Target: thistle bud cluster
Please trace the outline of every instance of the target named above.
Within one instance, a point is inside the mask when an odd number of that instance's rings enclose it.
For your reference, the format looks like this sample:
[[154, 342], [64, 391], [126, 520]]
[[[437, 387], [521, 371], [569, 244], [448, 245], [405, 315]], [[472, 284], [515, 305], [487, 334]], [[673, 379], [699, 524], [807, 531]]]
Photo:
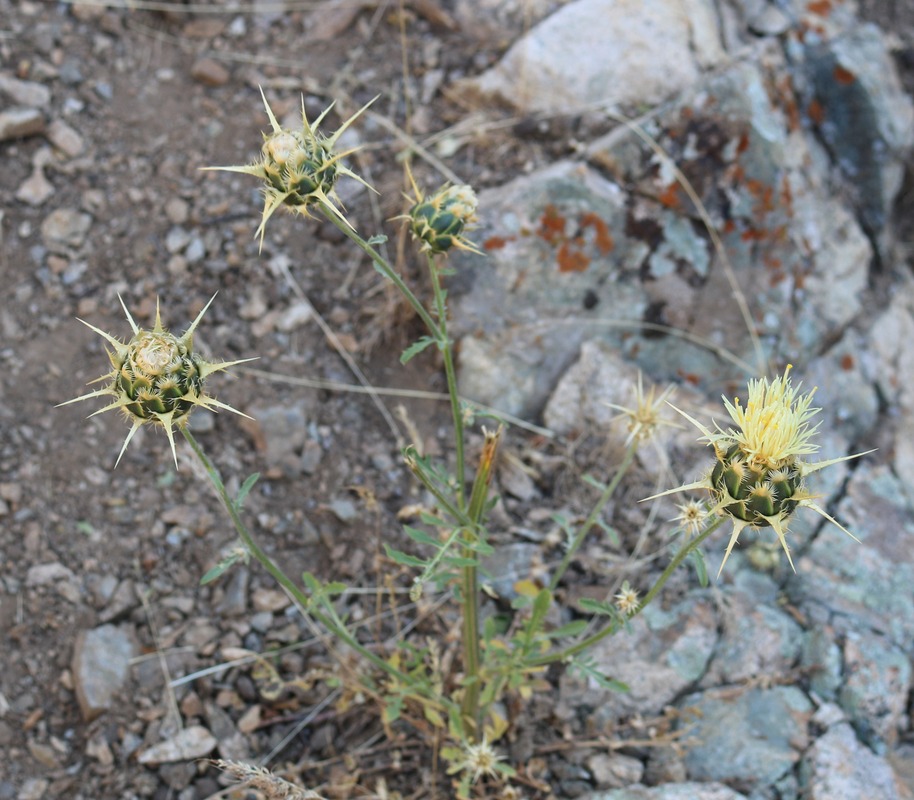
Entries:
[[472, 188], [468, 185], [446, 185], [427, 198], [420, 198], [410, 209], [407, 216], [410, 221], [410, 228], [413, 235], [421, 244], [419, 249], [436, 254], [446, 253], [451, 247], [478, 252], [474, 246], [463, 237], [464, 231], [476, 221], [477, 198]]

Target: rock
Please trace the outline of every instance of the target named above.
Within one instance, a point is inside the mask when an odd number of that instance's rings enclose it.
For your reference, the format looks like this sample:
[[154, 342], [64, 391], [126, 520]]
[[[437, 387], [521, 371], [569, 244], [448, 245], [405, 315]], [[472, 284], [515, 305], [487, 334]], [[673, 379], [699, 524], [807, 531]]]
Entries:
[[246, 738], [236, 727], [230, 716], [222, 709], [213, 703], [206, 703], [206, 715], [209, 726], [218, 743], [218, 752], [221, 758], [228, 760], [241, 761], [249, 761], [251, 756], [250, 747]]
[[914, 105], [903, 90], [883, 34], [872, 23], [854, 26], [847, 34], [821, 44], [812, 44], [804, 49], [805, 67], [811, 94], [806, 103], [817, 103], [816, 124], [835, 162], [855, 189], [854, 199], [865, 227], [876, 234], [883, 230], [895, 196], [900, 188], [905, 168], [894, 154], [903, 152], [914, 145]]
[[4, 141], [32, 136], [43, 133], [45, 126], [44, 116], [40, 110], [33, 108], [25, 108], [15, 107], [0, 111], [0, 141]]
[[191, 68], [191, 76], [196, 80], [206, 86], [213, 87], [225, 85], [230, 80], [230, 73], [222, 63], [211, 58], [204, 57], [195, 61]]
[[548, 584], [550, 577], [543, 564], [542, 557], [542, 549], [539, 545], [522, 542], [514, 542], [497, 547], [493, 553], [482, 560], [482, 569], [487, 577], [483, 578], [484, 583], [488, 584], [498, 597], [510, 600], [519, 597], [514, 585], [519, 581], [526, 580]]
[[829, 628], [817, 626], [805, 633], [800, 664], [801, 668], [808, 670], [810, 675], [810, 689], [823, 699], [831, 701], [836, 700], [837, 692], [841, 685], [843, 661], [841, 652], [834, 639], [834, 632]]
[[216, 739], [204, 726], [196, 725], [182, 730], [175, 735], [164, 741], [147, 748], [140, 753], [137, 759], [140, 764], [151, 765], [192, 760], [206, 756], [214, 750], [218, 744]]
[[284, 404], [255, 408], [249, 412], [256, 421], [256, 428], [265, 451], [265, 461], [272, 467], [286, 467], [298, 470], [298, 457], [305, 441], [307, 430], [307, 418], [304, 404]]
[[42, 109], [47, 109], [50, 105], [51, 93], [48, 87], [36, 82], [20, 80], [0, 72], [0, 92], [6, 95], [16, 104], [21, 106]]
[[907, 726], [906, 706], [911, 686], [911, 663], [907, 656], [883, 637], [864, 631], [849, 631], [843, 647], [845, 678], [844, 685], [838, 694], [838, 702], [848, 715], [862, 741], [879, 753], [897, 743], [899, 731]]
[[719, 783], [693, 783], [689, 782], [655, 787], [637, 786], [631, 786], [606, 792], [598, 792], [582, 795], [578, 800], [746, 800], [746, 797]]
[[281, 313], [276, 322], [276, 328], [281, 331], [288, 332], [297, 329], [312, 319], [314, 315], [314, 310], [312, 305], [306, 300], [294, 302], [291, 306]]
[[172, 196], [166, 202], [164, 207], [165, 213], [171, 223], [177, 226], [181, 226], [188, 220], [189, 214], [189, 204], [181, 198]]
[[865, 628], [884, 634], [895, 645], [908, 653], [914, 638], [914, 596], [909, 589], [914, 583], [914, 557], [909, 544], [914, 533], [914, 515], [908, 505], [903, 485], [886, 466], [863, 463], [852, 474], [835, 516], [861, 541], [855, 541], [832, 525], [823, 530], [797, 562], [798, 576], [791, 576], [786, 585], [788, 596], [815, 624], [831, 624], [839, 635]]
[[525, 30], [541, 21], [557, 5], [551, 0], [456, 0], [453, 6], [454, 15], [463, 34], [479, 39], [508, 43], [511, 32]]
[[587, 759], [587, 766], [598, 787], [603, 788], [618, 788], [640, 782], [644, 771], [644, 766], [640, 760], [636, 758], [617, 753], [598, 753]]
[[802, 641], [802, 629], [788, 614], [775, 608], [758, 603], [758, 598], [742, 592], [727, 590], [720, 597], [721, 613], [721, 636], [708, 670], [702, 680], [703, 687], [740, 683], [759, 678], [775, 680], [788, 677], [800, 654]]
[[591, 724], [597, 729], [613, 720], [633, 713], [646, 714], [658, 713], [699, 680], [705, 671], [717, 641], [717, 622], [712, 604], [696, 594], [687, 598], [667, 611], [654, 603], [628, 623], [627, 628], [595, 645], [589, 653], [597, 670], [629, 686], [629, 692], [612, 692], [590, 685], [582, 691], [577, 684], [579, 679], [568, 673], [561, 680], [563, 702], [591, 708]]
[[33, 206], [38, 206], [42, 204], [54, 194], [55, 188], [44, 174], [44, 168], [53, 161], [53, 153], [49, 147], [41, 147], [34, 153], [32, 160], [32, 175], [18, 187], [16, 198], [21, 201]]
[[81, 154], [84, 148], [84, 141], [78, 132], [67, 124], [59, 119], [55, 119], [50, 123], [45, 134], [49, 141], [60, 151], [69, 157], [75, 157]]
[[625, 267], [635, 256], [624, 233], [624, 199], [620, 189], [586, 166], [565, 161], [480, 194], [481, 226], [475, 239], [489, 252], [485, 261], [473, 256], [460, 257], [461, 265], [449, 291], [456, 335], [461, 335], [459, 369], [462, 394], [515, 415], [535, 417], [551, 393], [557, 379], [577, 356], [581, 342], [597, 333], [611, 341], [620, 342], [619, 331], [596, 327], [601, 318], [638, 319], [648, 304], [643, 289], [625, 278]]
[[813, 744], [800, 766], [801, 783], [803, 787], [803, 797], [812, 800], [860, 800], [910, 800], [912, 793], [905, 788], [886, 760], [876, 755], [857, 740], [850, 725], [843, 723], [834, 726]]
[[30, 567], [26, 575], [25, 585], [28, 587], [34, 587], [47, 585], [62, 580], [72, 581], [75, 577], [73, 571], [60, 562], [51, 562], [49, 563], [41, 564]]
[[93, 219], [90, 215], [73, 208], [61, 208], [53, 211], [42, 221], [41, 230], [42, 238], [45, 245], [52, 252], [66, 254], [70, 248], [77, 248], [82, 244], [91, 225]]
[[497, 95], [514, 106], [527, 111], [563, 112], [580, 110], [582, 106], [598, 102], [613, 106], [639, 106], [657, 103], [693, 84], [704, 69], [719, 63], [724, 57], [713, 5], [705, 0], [575, 0], [542, 21], [515, 43], [496, 66], [466, 85], [475, 91]]
[[686, 749], [684, 759], [690, 778], [695, 780], [718, 781], [745, 786], [770, 787], [791, 771], [807, 745], [807, 727], [813, 708], [803, 691], [791, 686], [779, 686], [771, 689], [722, 689], [686, 696], [678, 704], [681, 710], [690, 709], [698, 716], [687, 720], [689, 731], [681, 741]]
[[107, 624], [78, 634], [74, 647], [72, 670], [77, 698], [84, 720], [91, 721], [110, 708], [116, 696], [125, 686], [129, 675], [130, 661], [138, 648], [131, 630]]

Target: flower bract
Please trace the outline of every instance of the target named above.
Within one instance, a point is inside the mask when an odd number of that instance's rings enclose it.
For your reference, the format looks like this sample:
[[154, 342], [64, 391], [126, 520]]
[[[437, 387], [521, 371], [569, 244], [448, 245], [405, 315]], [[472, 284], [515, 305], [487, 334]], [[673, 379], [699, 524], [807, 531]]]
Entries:
[[121, 409], [131, 425], [116, 462], [115, 468], [137, 430], [147, 423], [161, 426], [166, 433], [176, 465], [177, 458], [173, 432], [175, 426], [185, 425], [193, 408], [225, 409], [244, 416], [248, 416], [204, 393], [204, 383], [210, 374], [253, 359], [209, 363], [193, 350], [193, 333], [215, 296], [213, 296], [182, 336], [176, 337], [163, 327], [157, 304], [155, 324], [151, 330], [141, 329], [136, 323], [120, 297], [121, 303], [134, 335], [126, 344], [85, 321], [79, 320], [105, 339], [112, 349], [107, 352], [113, 369], [91, 383], [105, 383], [104, 387], [59, 405], [64, 405], [96, 397], [110, 397], [114, 399], [90, 417], [111, 410]]

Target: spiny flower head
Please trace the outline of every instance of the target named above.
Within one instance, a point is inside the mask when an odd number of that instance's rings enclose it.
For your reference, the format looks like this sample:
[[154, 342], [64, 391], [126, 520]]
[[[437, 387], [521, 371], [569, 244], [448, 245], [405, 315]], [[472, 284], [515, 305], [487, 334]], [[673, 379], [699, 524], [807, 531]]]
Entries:
[[443, 186], [427, 197], [423, 197], [410, 172], [408, 175], [415, 194], [411, 208], [407, 214], [399, 217], [410, 221], [410, 229], [413, 236], [420, 243], [420, 251], [436, 254], [445, 253], [453, 247], [477, 253], [481, 252], [462, 234], [476, 222], [477, 198], [471, 186], [463, 184]]
[[637, 385], [635, 389], [635, 403], [633, 409], [610, 403], [605, 404], [609, 407], [621, 412], [623, 416], [613, 419], [627, 419], [629, 434], [625, 441], [626, 446], [635, 441], [640, 443], [652, 439], [661, 426], [681, 427], [661, 417], [661, 412], [674, 392], [674, 386], [668, 386], [659, 396], [655, 396], [656, 387], [652, 386], [645, 395], [642, 376], [639, 370]]
[[787, 540], [788, 520], [798, 507], [808, 507], [834, 524], [852, 538], [856, 538], [813, 501], [814, 497], [805, 487], [806, 476], [825, 467], [861, 456], [865, 453], [812, 463], [805, 463], [801, 457], [817, 452], [818, 446], [811, 440], [820, 426], [810, 421], [820, 409], [811, 407], [814, 390], [804, 395], [800, 393], [801, 385], [791, 386], [789, 365], [783, 375], [770, 382], [766, 379], [751, 380], [748, 385], [748, 399], [744, 407], [738, 398], [731, 402], [723, 397], [725, 407], [738, 428], [710, 430], [681, 410], [675, 409], [700, 430], [705, 441], [714, 448], [716, 460], [708, 475], [700, 481], [684, 485], [655, 496], [703, 488], [710, 492], [713, 504], [708, 513], [728, 516], [733, 519], [733, 528], [719, 574], [744, 528], [771, 528], [795, 572]]
[[618, 593], [614, 597], [616, 605], [622, 614], [627, 617], [632, 615], [639, 609], [639, 595], [638, 591], [632, 588], [628, 581], [624, 581]]
[[464, 757], [458, 768], [471, 775], [471, 782], [475, 783], [483, 776], [498, 777], [500, 771], [499, 764], [503, 759], [484, 737], [480, 742], [473, 744], [468, 742], [464, 744]]
[[353, 115], [332, 135], [326, 136], [318, 131], [318, 127], [332, 107], [333, 103], [312, 123], [308, 120], [302, 96], [302, 131], [281, 128], [261, 88], [261, 93], [272, 131], [263, 134], [264, 138], [260, 160], [248, 166], [231, 166], [209, 167], [203, 169], [236, 172], [252, 175], [264, 181], [263, 193], [265, 199], [261, 222], [256, 232], [262, 247], [266, 224], [278, 207], [284, 206], [291, 211], [310, 217], [309, 206], [317, 205], [351, 226], [336, 204], [340, 202], [334, 187], [340, 175], [346, 175], [368, 186], [361, 178], [343, 165], [342, 159], [355, 152], [358, 148], [339, 153], [335, 152], [336, 143], [345, 130], [371, 105], [375, 98]]
[[709, 515], [707, 507], [703, 502], [695, 500], [691, 500], [683, 504], [676, 506], [680, 513], [672, 520], [679, 523], [682, 530], [690, 537], [694, 536], [700, 533], [704, 528]]
[[134, 334], [126, 344], [83, 320], [79, 320], [105, 339], [113, 349], [107, 352], [113, 369], [91, 383], [106, 383], [105, 387], [60, 404], [64, 405], [95, 397], [111, 396], [115, 399], [91, 415], [120, 409], [132, 424], [116, 461], [116, 467], [136, 431], [148, 422], [164, 428], [177, 468], [177, 459], [173, 431], [174, 427], [186, 424], [189, 414], [195, 407], [222, 408], [244, 416], [240, 411], [205, 394], [204, 383], [208, 375], [254, 359], [243, 359], [229, 362], [209, 363], [193, 350], [193, 333], [215, 297], [215, 294], [180, 338], [163, 328], [157, 303], [155, 323], [151, 330], [139, 328], [119, 295], [120, 301]]

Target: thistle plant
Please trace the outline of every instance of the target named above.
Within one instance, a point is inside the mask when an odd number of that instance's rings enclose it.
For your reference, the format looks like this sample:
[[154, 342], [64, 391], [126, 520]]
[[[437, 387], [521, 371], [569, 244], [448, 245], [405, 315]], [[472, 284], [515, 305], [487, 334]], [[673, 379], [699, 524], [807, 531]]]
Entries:
[[[433, 730], [459, 799], [472, 797], [476, 783], [503, 786], [515, 773], [496, 748], [512, 723], [502, 716], [506, 695], [527, 699], [536, 691], [552, 688], [543, 678], [547, 667], [560, 664], [611, 690], [625, 687], [599, 671], [586, 652], [598, 642], [619, 632], [657, 597], [671, 575], [690, 558], [703, 583], [707, 582], [700, 546], [727, 519], [734, 524], [724, 563], [744, 528], [772, 528], [793, 566], [786, 538], [789, 518], [803, 505], [839, 524], [814, 502], [804, 483], [810, 473], [855, 456], [808, 464], [803, 458], [815, 452], [812, 397], [791, 386], [789, 371], [773, 381], [750, 381], [748, 404], [724, 402], [737, 428], [710, 430], [679, 409], [714, 449], [715, 461], [705, 478], [662, 494], [705, 488], [711, 495], [711, 502], [688, 501], [675, 519], [683, 540], [662, 572], [648, 587], [640, 578], [606, 590], [605, 598], [578, 601], [585, 614], [556, 627], [550, 621], [566, 576], [588, 535], [604, 529], [603, 513], [639, 452], [670, 421], [666, 416], [672, 389], [645, 388], [640, 374], [632, 407], [612, 406], [629, 426], [624, 452], [606, 484], [590, 477], [600, 496], [579, 525], [557, 519], [567, 538], [564, 552], [547, 585], [519, 581], [510, 622], [504, 626], [492, 614], [481, 620], [480, 572], [485, 558], [495, 552], [487, 525], [494, 471], [505, 427], [482, 428], [482, 446], [473, 466], [467, 463], [466, 430], [479, 410], [460, 399], [448, 322], [446, 280], [453, 272], [446, 259], [455, 249], [480, 254], [469, 237], [476, 219], [477, 197], [470, 185], [446, 185], [425, 196], [407, 170], [414, 195], [404, 219], [427, 266], [431, 300], [427, 307], [377, 248], [386, 236], [361, 237], [340, 209], [334, 186], [342, 174], [365, 183], [342, 163], [347, 154], [335, 152], [338, 138], [367, 105], [329, 137], [317, 131], [329, 108], [312, 125], [302, 108], [302, 131], [282, 129], [262, 91], [270, 126], [258, 162], [247, 166], [208, 168], [248, 174], [261, 180], [265, 199], [257, 234], [262, 244], [267, 224], [281, 205], [303, 216], [326, 218], [371, 260], [374, 268], [397, 289], [425, 327], [425, 334], [401, 354], [404, 365], [429, 347], [439, 352], [447, 384], [453, 436], [453, 460], [436, 461], [408, 446], [402, 453], [406, 465], [433, 500], [434, 509], [403, 529], [414, 547], [408, 552], [384, 544], [389, 560], [414, 572], [409, 597], [417, 602], [429, 591], [451, 600], [461, 628], [458, 665], [445, 674], [440, 644], [400, 641], [393, 645], [366, 645], [336, 603], [345, 585], [307, 573], [295, 581], [257, 543], [244, 521], [243, 503], [259, 477], [251, 474], [232, 497], [217, 469], [185, 423], [195, 406], [240, 412], [204, 393], [206, 376], [246, 360], [210, 364], [193, 351], [192, 336], [208, 305], [180, 338], [163, 329], [157, 308], [153, 330], [140, 330], [124, 305], [134, 336], [125, 344], [85, 322], [111, 345], [112, 370], [101, 377], [105, 387], [69, 402], [110, 395], [114, 400], [96, 413], [120, 408], [132, 423], [118, 461], [138, 428], [150, 422], [164, 428], [177, 465], [173, 429], [179, 429], [206, 472], [238, 534], [239, 544], [201, 579], [204, 584], [217, 579], [234, 564], [254, 558], [294, 600], [301, 613], [360, 657], [362, 668], [344, 677], [378, 702], [386, 730], [399, 720], [408, 720], [426, 735]], [[271, 782], [268, 772], [234, 768], [234, 774], [253, 782]]]
[[182, 336], [176, 337], [163, 327], [157, 302], [155, 323], [151, 330], [140, 329], [119, 295], [120, 302], [133, 332], [132, 338], [125, 343], [83, 320], [78, 320], [104, 338], [113, 348], [107, 352], [113, 369], [91, 383], [106, 383], [104, 387], [61, 404], [65, 405], [97, 397], [114, 397], [111, 402], [89, 416], [120, 409], [132, 424], [116, 460], [116, 467], [137, 430], [146, 424], [156, 425], [165, 431], [177, 468], [177, 456], [173, 432], [175, 427], [184, 428], [194, 408], [224, 409], [246, 417], [243, 413], [205, 393], [204, 384], [210, 374], [255, 359], [245, 359], [214, 363], [206, 362], [193, 348], [193, 333], [214, 299], [214, 295]]
[[[680, 409], [674, 409], [701, 431], [703, 440], [714, 449], [715, 462], [707, 475], [700, 480], [674, 488], [654, 497], [703, 488], [710, 493], [711, 506], [707, 513], [732, 518], [733, 527], [719, 572], [719, 576], [741, 533], [747, 527], [754, 529], [772, 528], [792, 568], [796, 572], [787, 539], [789, 521], [798, 507], [810, 508], [857, 541], [853, 535], [815, 502], [804, 481], [807, 476], [826, 467], [862, 456], [871, 451], [813, 463], [804, 462], [803, 457], [817, 452], [819, 446], [812, 441], [821, 423], [812, 424], [812, 420], [821, 409], [811, 407], [815, 390], [804, 395], [799, 392], [803, 384], [793, 387], [789, 376], [792, 366], [788, 365], [784, 373], [770, 382], [765, 378], [749, 381], [746, 406], [737, 398], [732, 402], [724, 396], [724, 404], [736, 427], [724, 429], [717, 425], [713, 431]], [[689, 525], [698, 511], [692, 506], [682, 510], [682, 521]]]
[[309, 208], [317, 204], [336, 215], [339, 220], [349, 224], [337, 205], [340, 201], [334, 187], [339, 177], [345, 175], [369, 186], [366, 182], [344, 165], [342, 160], [359, 148], [337, 153], [336, 145], [339, 138], [349, 127], [375, 100], [370, 101], [352, 116], [332, 135], [326, 136], [317, 129], [334, 105], [328, 106], [312, 124], [308, 119], [303, 98], [301, 107], [302, 125], [301, 131], [283, 128], [278, 122], [261, 88], [261, 94], [272, 131], [263, 134], [264, 141], [259, 161], [246, 166], [222, 166], [204, 168], [247, 174], [260, 178], [263, 182], [264, 205], [261, 221], [256, 233], [262, 246], [266, 224], [278, 207], [284, 206], [294, 213], [311, 216]]

